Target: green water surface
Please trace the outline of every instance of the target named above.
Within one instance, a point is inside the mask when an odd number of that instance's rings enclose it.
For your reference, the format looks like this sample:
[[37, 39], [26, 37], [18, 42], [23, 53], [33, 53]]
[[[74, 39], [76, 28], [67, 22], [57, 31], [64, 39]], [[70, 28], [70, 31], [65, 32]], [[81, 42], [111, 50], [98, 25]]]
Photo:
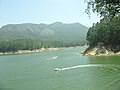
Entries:
[[[52, 51], [37, 53], [28, 54], [14, 55], [10, 55], [0, 56], [0, 90], [120, 90], [120, 56], [96, 56], [98, 57], [92, 56], [83, 56], [78, 53], [83, 50], [85, 49], [81, 47], [78, 48], [68, 48], [64, 50]], [[86, 65], [85, 67], [73, 68], [65, 70], [58, 71], [54, 71], [55, 68], [67, 68], [76, 66], [80, 66], [81, 65]], [[96, 65], [97, 66], [92, 66], [92, 65]]]

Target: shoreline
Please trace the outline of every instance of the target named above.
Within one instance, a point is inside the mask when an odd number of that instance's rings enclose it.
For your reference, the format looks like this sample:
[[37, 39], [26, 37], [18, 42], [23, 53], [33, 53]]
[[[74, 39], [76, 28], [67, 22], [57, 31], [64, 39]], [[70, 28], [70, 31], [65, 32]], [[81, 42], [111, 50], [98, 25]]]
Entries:
[[87, 49], [80, 53], [84, 56], [113, 56], [118, 55], [119, 56], [120, 55], [120, 51], [116, 52], [112, 51], [111, 48], [103, 46], [99, 46], [98, 48], [98, 46], [92, 47], [88, 46], [90, 47], [86, 48]]
[[42, 52], [49, 51], [62, 50], [65, 48], [64, 47], [60, 48], [44, 48], [33, 50], [19, 50], [15, 52], [10, 51], [12, 52], [3, 52], [5, 53], [1, 52], [0, 51], [0, 55], [6, 55], [19, 54], [26, 54], [33, 53]]

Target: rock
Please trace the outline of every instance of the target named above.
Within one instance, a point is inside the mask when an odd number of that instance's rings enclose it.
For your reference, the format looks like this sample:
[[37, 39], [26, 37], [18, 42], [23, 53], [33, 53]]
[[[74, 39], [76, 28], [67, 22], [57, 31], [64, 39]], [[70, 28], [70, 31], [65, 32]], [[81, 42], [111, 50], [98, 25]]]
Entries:
[[[112, 52], [112, 48], [111, 50], [110, 46], [105, 46], [102, 44], [100, 44], [94, 47], [90, 47], [90, 46], [83, 52], [80, 54], [87, 55], [94, 55], [98, 56], [103, 55], [112, 55], [119, 54], [120, 56], [120, 52], [116, 53], [115, 54], [113, 50]], [[117, 48], [118, 48], [118, 47], [117, 46]]]
[[96, 55], [103, 54], [108, 54], [106, 49], [104, 49], [106, 48], [102, 46], [101, 48], [97, 48], [96, 53]]

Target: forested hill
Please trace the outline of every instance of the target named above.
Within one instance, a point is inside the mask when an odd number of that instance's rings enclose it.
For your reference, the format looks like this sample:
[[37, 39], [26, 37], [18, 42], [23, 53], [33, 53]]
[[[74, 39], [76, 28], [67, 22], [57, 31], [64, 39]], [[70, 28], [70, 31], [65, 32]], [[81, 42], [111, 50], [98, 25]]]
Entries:
[[83, 25], [82, 25], [78, 23], [68, 24], [64, 24], [60, 22], [55, 22], [57, 23], [49, 24], [50, 25], [44, 24], [34, 24], [30, 23], [20, 24], [12, 24], [6, 25], [0, 28], [0, 52], [15, 52], [19, 50], [32, 50], [41, 49], [42, 47], [47, 48], [65, 47], [77, 46], [84, 45], [85, 45], [87, 41], [86, 40], [86, 35], [88, 28]]
[[86, 34], [88, 29], [86, 26], [82, 25], [79, 23], [68, 24], [64, 24], [60, 22], [56, 22], [54, 23], [47, 25], [49, 24], [34, 24], [30, 23], [18, 24], [9, 24], [1, 27], [0, 30], [0, 39], [34, 39], [47, 40], [54, 41], [52, 40], [59, 41], [69, 41], [67, 40], [72, 41], [74, 40], [79, 41], [85, 41]]

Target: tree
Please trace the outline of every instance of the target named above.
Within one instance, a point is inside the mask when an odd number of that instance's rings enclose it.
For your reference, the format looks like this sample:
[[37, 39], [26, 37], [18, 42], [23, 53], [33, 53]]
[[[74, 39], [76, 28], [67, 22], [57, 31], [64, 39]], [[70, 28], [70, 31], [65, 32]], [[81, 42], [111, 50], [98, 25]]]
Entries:
[[95, 24], [95, 26], [89, 28], [87, 35], [87, 41], [89, 42], [90, 46], [95, 46], [99, 43], [103, 43], [105, 46], [109, 46], [108, 45], [113, 47], [116, 46], [114, 47], [120, 46], [120, 14], [119, 16], [114, 18], [110, 21], [108, 18], [104, 18], [100, 20], [100, 22]]
[[91, 11], [90, 13], [91, 9], [93, 12], [98, 12], [96, 13], [100, 14], [101, 17], [106, 17], [106, 16], [110, 18], [110, 19], [114, 17], [114, 16], [118, 16], [120, 13], [120, 0], [85, 0], [87, 3], [87, 9], [85, 10], [88, 15], [90, 15]]

